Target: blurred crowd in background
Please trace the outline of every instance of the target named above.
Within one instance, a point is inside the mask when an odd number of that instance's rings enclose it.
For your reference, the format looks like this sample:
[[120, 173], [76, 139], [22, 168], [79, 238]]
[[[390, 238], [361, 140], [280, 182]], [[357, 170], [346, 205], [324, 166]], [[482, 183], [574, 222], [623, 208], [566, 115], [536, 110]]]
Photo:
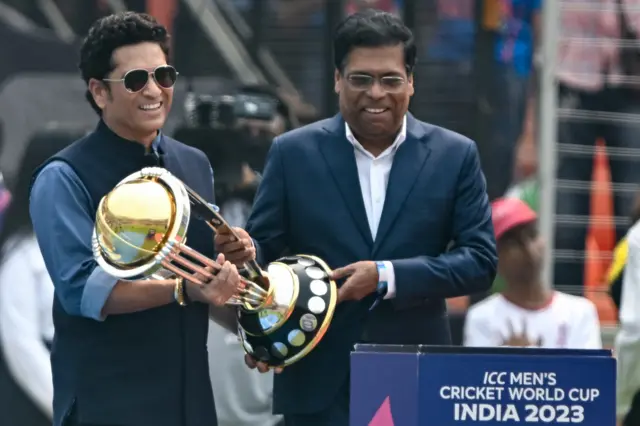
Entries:
[[[20, 238], [32, 238], [28, 210], [28, 191], [32, 170], [49, 156], [94, 128], [98, 118], [84, 99], [85, 88], [77, 70], [78, 45], [94, 19], [121, 10], [148, 11], [173, 33], [173, 64], [180, 72], [166, 133], [207, 153], [214, 169], [216, 200], [224, 217], [234, 226], [245, 225], [272, 139], [279, 134], [336, 113], [331, 46], [333, 27], [345, 16], [367, 6], [399, 14], [414, 33], [419, 50], [411, 112], [419, 119], [460, 132], [478, 143], [490, 199], [520, 199], [522, 203], [495, 204], [501, 211], [500, 223], [496, 223], [501, 270], [491, 293], [450, 300], [450, 315], [455, 344], [567, 347], [611, 347], [616, 328], [626, 254], [625, 233], [640, 218], [638, 116], [640, 105], [635, 71], [640, 72], [636, 36], [640, 30], [640, 0], [557, 0], [557, 59], [553, 70], [541, 57], [541, 40], [545, 37], [542, 0], [0, 0], [0, 132], [2, 173], [0, 251], [0, 423], [7, 426], [50, 424], [52, 390], [48, 346], [54, 334], [51, 316], [53, 289], [39, 253], [20, 252]], [[210, 329], [211, 374], [221, 426], [276, 425], [282, 420], [271, 415], [271, 376], [245, 369], [238, 339], [212, 323]], [[551, 71], [557, 82], [557, 109], [545, 112], [557, 122], [557, 138], [552, 141], [555, 168], [544, 168], [549, 159], [539, 155], [541, 76]], [[554, 239], [544, 242], [535, 225], [541, 208], [540, 181], [554, 180]], [[542, 304], [518, 284], [541, 281], [543, 253], [552, 251], [554, 281], [541, 283], [556, 290], [552, 299]], [[523, 324], [502, 324], [492, 313], [506, 299]], [[32, 406], [33, 417], [6, 424], [1, 414], [20, 404]], [[538, 338], [527, 336], [527, 329], [543, 330]]]

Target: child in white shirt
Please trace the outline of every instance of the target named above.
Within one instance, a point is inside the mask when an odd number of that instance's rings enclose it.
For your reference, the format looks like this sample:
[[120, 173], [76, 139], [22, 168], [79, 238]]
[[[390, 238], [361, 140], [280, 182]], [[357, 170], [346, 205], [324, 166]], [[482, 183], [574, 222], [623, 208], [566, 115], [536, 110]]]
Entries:
[[602, 347], [599, 320], [595, 305], [585, 298], [555, 291], [541, 278], [544, 244], [536, 228], [537, 215], [525, 202], [514, 198], [503, 198], [492, 203], [492, 214], [499, 258], [498, 271], [506, 283], [503, 293], [495, 294], [470, 308], [465, 323], [464, 346], [488, 347], [503, 346], [585, 349], [598, 349]]

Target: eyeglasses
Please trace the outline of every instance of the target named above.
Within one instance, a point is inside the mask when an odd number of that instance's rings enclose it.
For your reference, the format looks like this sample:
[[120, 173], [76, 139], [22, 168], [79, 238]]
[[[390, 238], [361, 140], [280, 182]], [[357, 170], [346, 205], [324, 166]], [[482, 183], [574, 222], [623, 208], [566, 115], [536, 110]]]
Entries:
[[397, 93], [402, 90], [406, 81], [405, 78], [398, 76], [385, 76], [378, 78], [364, 74], [352, 74], [347, 77], [347, 79], [353, 89], [359, 91], [365, 91], [370, 89], [377, 80], [383, 90], [388, 93]]
[[158, 86], [165, 89], [172, 88], [175, 84], [177, 79], [178, 73], [174, 67], [169, 65], [157, 66], [152, 72], [144, 69], [134, 69], [127, 71], [122, 79], [103, 79], [103, 81], [110, 82], [123, 82], [125, 88], [128, 92], [133, 93], [139, 92], [147, 86], [150, 76], [152, 76]]

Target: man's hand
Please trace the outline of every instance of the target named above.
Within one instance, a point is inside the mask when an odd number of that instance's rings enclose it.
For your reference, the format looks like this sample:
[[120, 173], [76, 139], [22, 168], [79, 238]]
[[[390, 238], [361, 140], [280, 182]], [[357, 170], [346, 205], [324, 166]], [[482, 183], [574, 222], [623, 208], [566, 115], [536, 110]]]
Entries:
[[376, 291], [379, 279], [378, 272], [375, 262], [371, 261], [360, 261], [332, 271], [331, 276], [331, 280], [337, 280], [348, 276], [346, 281], [338, 290], [338, 303], [349, 300], [360, 300], [365, 297]]
[[243, 264], [251, 260], [255, 260], [256, 254], [251, 238], [245, 230], [240, 228], [233, 228], [233, 231], [240, 237], [239, 241], [231, 232], [231, 230], [225, 227], [225, 228], [219, 230], [214, 239], [215, 244], [215, 248], [218, 253], [224, 254], [227, 260], [237, 266], [242, 267]]
[[[248, 354], [245, 354], [245, 364], [251, 369], [256, 369], [261, 373], [265, 373], [269, 371], [269, 367], [263, 362], [258, 361], [252, 356]], [[272, 370], [277, 374], [281, 373], [284, 369], [282, 367], [278, 367]]]
[[[218, 264], [222, 265], [222, 269], [208, 281], [201, 273], [194, 276], [205, 283], [202, 285], [196, 284], [190, 281], [186, 281], [187, 289], [187, 293], [189, 297], [201, 302], [220, 306], [224, 305], [232, 296], [236, 294], [240, 284], [240, 276], [235, 265], [225, 260], [224, 254], [219, 254], [216, 260]], [[213, 269], [207, 266], [206, 270], [211, 273]]]

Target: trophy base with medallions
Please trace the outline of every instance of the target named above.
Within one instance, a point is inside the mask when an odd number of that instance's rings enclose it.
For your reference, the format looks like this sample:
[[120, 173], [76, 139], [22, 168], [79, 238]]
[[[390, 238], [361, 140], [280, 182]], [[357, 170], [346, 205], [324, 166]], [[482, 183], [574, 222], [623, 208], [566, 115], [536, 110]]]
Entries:
[[328, 328], [336, 306], [337, 292], [335, 284], [328, 277], [331, 269], [319, 258], [306, 255], [298, 255], [279, 259], [268, 266], [267, 273], [275, 291], [273, 303], [257, 311], [248, 311], [238, 310], [239, 334], [245, 351], [270, 366], [286, 366], [294, 363], [308, 354], [321, 340]]

